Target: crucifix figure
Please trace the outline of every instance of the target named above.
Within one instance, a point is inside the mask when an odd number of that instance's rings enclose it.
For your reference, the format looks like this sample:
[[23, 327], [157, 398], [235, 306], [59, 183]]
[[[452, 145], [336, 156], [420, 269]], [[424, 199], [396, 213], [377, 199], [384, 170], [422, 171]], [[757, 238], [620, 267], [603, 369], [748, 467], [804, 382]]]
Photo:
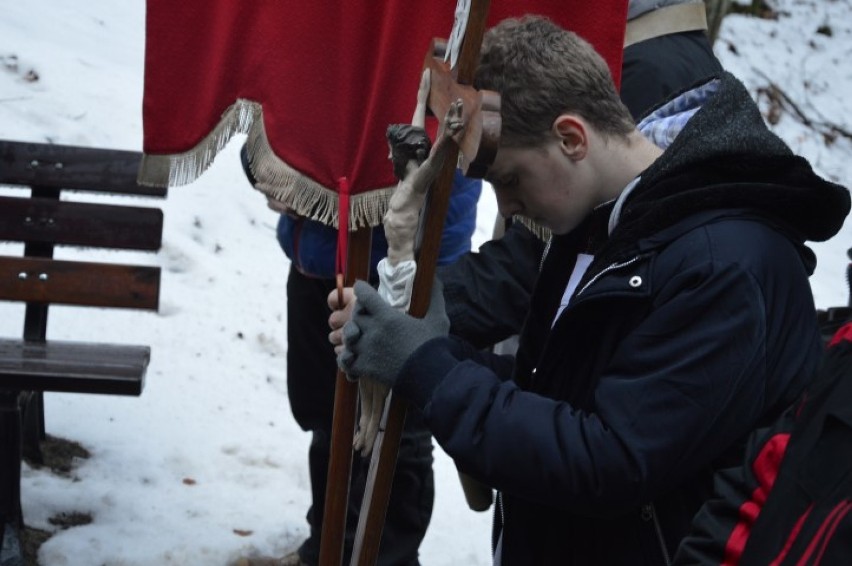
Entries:
[[[462, 119], [463, 101], [459, 99], [453, 102], [447, 111], [436, 141], [433, 146], [424, 127], [430, 82], [430, 72], [427, 68], [423, 73], [418, 93], [418, 101], [411, 124], [395, 124], [388, 127], [387, 135], [391, 160], [399, 183], [390, 200], [383, 224], [388, 245], [387, 257], [381, 260], [377, 267], [380, 279], [379, 294], [393, 307], [406, 311], [410, 303], [416, 269], [415, 251], [417, 232], [428, 192], [440, 171], [453, 144], [463, 134], [464, 126]], [[352, 446], [364, 456], [370, 454], [377, 435], [385, 401], [390, 390], [382, 384], [365, 376], [359, 382], [359, 396], [361, 408], [358, 429]]]
[[419, 100], [411, 126], [399, 124], [390, 125], [387, 135], [395, 174], [400, 181], [389, 202], [388, 210], [382, 220], [388, 242], [388, 261], [395, 265], [404, 261], [414, 261], [415, 236], [421, 210], [425, 202], [427, 193], [441, 169], [451, 146], [450, 140], [460, 140], [464, 127], [462, 118], [463, 102], [460, 98], [452, 102], [447, 111], [435, 145], [430, 148], [431, 143], [423, 126], [425, 122], [425, 105], [421, 102], [429, 93], [430, 71], [425, 69], [418, 94]]

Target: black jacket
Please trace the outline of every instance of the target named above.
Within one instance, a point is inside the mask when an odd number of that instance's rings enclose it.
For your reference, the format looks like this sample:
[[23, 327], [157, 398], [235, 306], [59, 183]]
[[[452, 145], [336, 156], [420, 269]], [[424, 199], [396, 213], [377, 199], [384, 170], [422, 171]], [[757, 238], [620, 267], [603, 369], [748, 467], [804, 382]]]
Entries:
[[741, 83], [726, 73], [716, 94], [691, 120], [668, 150], [645, 173], [623, 208], [618, 225], [597, 254], [569, 306], [550, 328], [580, 245], [580, 230], [553, 240], [535, 290], [516, 361], [489, 356], [451, 337], [426, 342], [404, 365], [395, 390], [422, 409], [430, 429], [461, 470], [502, 491], [503, 564], [663, 564], [674, 552], [701, 503], [710, 496], [713, 471], [739, 460], [748, 431], [777, 417], [801, 392], [818, 363], [820, 347], [808, 277], [815, 260], [803, 241], [827, 239], [839, 229], [849, 209], [849, 192], [814, 175], [809, 165], [766, 129], [759, 112]]
[[518, 334], [529, 310], [530, 297], [541, 266], [545, 243], [520, 222], [514, 222], [500, 239], [489, 241], [481, 246], [478, 253], [469, 253], [454, 263], [438, 267], [438, 276], [443, 284], [447, 313], [450, 320], [452, 334], [462, 337], [477, 347], [488, 347], [513, 335]]

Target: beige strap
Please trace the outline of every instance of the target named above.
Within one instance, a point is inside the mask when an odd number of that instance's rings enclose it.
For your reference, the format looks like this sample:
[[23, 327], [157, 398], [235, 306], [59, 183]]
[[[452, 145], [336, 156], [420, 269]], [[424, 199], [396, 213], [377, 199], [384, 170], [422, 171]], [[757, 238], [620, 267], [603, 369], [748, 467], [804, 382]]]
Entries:
[[706, 10], [704, 3], [677, 4], [650, 11], [634, 19], [627, 22], [624, 44], [625, 48], [636, 43], [668, 34], [708, 29], [706, 18]]

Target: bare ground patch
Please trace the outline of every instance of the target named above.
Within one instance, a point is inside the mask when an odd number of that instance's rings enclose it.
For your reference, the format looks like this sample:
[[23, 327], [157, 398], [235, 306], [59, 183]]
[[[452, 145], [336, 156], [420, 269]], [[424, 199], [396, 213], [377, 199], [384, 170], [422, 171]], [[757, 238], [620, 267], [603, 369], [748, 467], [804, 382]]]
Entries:
[[[26, 457], [27, 464], [36, 469], [49, 468], [53, 473], [76, 480], [74, 471], [79, 462], [90, 457], [89, 451], [75, 441], [48, 435], [45, 440], [41, 442], [42, 462], [38, 462]], [[38, 566], [37, 558], [39, 547], [52, 536], [52, 532], [26, 526], [21, 533], [21, 541], [25, 566]], [[49, 518], [48, 522], [62, 530], [91, 523], [93, 519], [90, 514], [83, 512], [63, 512]]]

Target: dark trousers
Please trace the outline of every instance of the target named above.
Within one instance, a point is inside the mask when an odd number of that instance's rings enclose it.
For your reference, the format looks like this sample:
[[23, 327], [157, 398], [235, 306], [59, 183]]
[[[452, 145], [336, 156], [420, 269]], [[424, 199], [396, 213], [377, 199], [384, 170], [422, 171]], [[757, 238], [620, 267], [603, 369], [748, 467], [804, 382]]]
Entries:
[[[312, 495], [312, 503], [307, 515], [311, 535], [298, 550], [302, 561], [313, 566], [318, 561], [329, 459], [336, 369], [334, 350], [328, 340], [328, 317], [330, 313], [325, 299], [335, 286], [334, 280], [310, 278], [291, 268], [287, 285], [288, 346], [287, 363], [288, 394], [293, 414], [299, 426], [313, 434], [308, 456]], [[423, 423], [421, 415], [414, 409], [410, 409], [406, 419], [381, 542], [378, 564], [392, 566], [417, 565], [419, 547], [431, 517], [434, 497], [433, 457], [431, 436]], [[364, 489], [369, 461], [355, 455], [353, 463], [344, 551], [344, 564], [348, 564]]]

